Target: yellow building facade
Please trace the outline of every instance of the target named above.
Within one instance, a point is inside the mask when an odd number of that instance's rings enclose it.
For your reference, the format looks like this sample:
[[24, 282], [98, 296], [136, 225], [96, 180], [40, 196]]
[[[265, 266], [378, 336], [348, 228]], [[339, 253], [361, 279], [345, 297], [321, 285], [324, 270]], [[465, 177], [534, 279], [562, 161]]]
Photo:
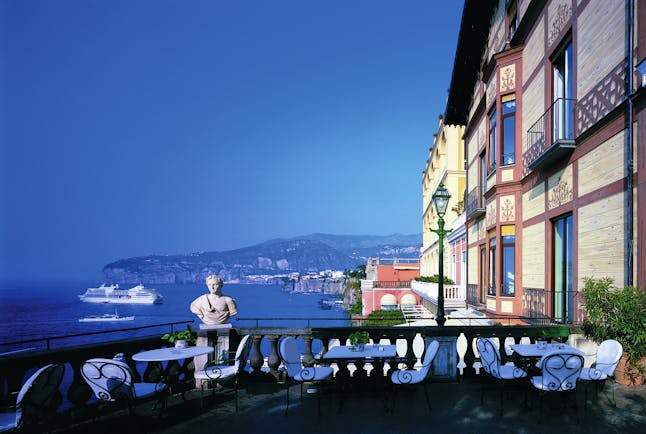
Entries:
[[[441, 182], [447, 188], [451, 196], [445, 217], [445, 228], [449, 228], [462, 212], [464, 205], [464, 196], [466, 185], [466, 173], [464, 169], [464, 147], [462, 138], [464, 127], [457, 125], [444, 125], [443, 116], [439, 118], [438, 132], [434, 136], [434, 141], [429, 150], [429, 155], [422, 178], [423, 207], [423, 240], [420, 252], [420, 276], [431, 276], [438, 273], [438, 235], [429, 230], [438, 228], [438, 217], [432, 201], [432, 196]], [[444, 274], [450, 277], [452, 262], [445, 260], [451, 255], [446, 236], [444, 242]]]

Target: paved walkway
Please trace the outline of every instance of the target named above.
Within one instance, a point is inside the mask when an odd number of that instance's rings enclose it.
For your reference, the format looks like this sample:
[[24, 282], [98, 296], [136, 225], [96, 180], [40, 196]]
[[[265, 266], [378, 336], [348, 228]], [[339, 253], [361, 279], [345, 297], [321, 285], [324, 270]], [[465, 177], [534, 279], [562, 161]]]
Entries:
[[646, 386], [634, 387], [616, 386], [617, 407], [612, 406], [609, 399], [611, 390], [608, 384], [597, 400], [590, 394], [587, 410], [584, 409], [584, 387], [577, 387], [579, 424], [574, 412], [560, 394], [548, 395], [545, 400], [542, 419], [540, 424], [538, 398], [532, 393], [529, 408], [524, 407], [524, 390], [518, 390], [503, 394], [503, 416], [499, 415], [499, 394], [497, 390], [486, 391], [484, 403], [480, 403], [480, 384], [473, 379], [457, 383], [434, 383], [429, 385], [433, 411], [428, 411], [421, 386], [398, 393], [396, 406], [393, 412], [384, 412], [384, 389], [365, 386], [348, 394], [342, 412], [338, 413], [338, 395], [335, 388], [323, 391], [321, 402], [321, 416], [317, 414], [316, 395], [305, 395], [302, 403], [299, 398], [299, 386], [292, 387], [289, 414], [285, 417], [285, 389], [280, 390], [272, 394], [251, 394], [240, 390], [240, 412], [236, 414], [232, 393], [218, 393], [203, 400], [204, 408], [200, 408], [199, 391], [190, 391], [186, 402], [178, 396], [171, 397], [168, 410], [158, 419], [151, 412], [151, 404], [137, 406], [135, 418], [128, 417], [126, 411], [53, 431], [57, 433], [125, 434], [132, 432], [145, 432], [171, 434], [186, 433], [376, 433], [555, 433], [603, 433], [642, 434], [646, 432]]

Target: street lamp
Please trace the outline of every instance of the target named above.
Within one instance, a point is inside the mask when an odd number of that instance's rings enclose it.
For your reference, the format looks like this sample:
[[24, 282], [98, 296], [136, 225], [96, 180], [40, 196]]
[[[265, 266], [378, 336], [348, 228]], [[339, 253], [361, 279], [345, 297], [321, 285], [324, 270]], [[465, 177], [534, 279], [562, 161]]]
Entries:
[[443, 237], [452, 230], [444, 230], [444, 220], [443, 218], [446, 212], [451, 195], [441, 182], [432, 197], [439, 218], [438, 223], [439, 229], [429, 229], [438, 235], [439, 239], [439, 258], [438, 271], [439, 275], [438, 286], [438, 310], [436, 318], [436, 321], [439, 326], [444, 326], [446, 319], [444, 309], [444, 295], [443, 286], [444, 282], [443, 263]]

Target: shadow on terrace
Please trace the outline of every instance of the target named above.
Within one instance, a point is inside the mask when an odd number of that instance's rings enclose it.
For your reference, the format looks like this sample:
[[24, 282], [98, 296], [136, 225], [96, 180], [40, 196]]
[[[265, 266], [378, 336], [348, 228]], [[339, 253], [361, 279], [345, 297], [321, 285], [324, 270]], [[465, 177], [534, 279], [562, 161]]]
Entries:
[[[166, 373], [171, 369], [177, 383], [166, 410], [161, 413], [150, 403], [138, 404], [132, 417], [126, 409], [99, 406], [81, 377], [79, 369], [84, 360], [94, 357], [111, 357], [116, 353], [124, 353], [128, 362], [145, 382], [158, 380], [163, 374], [150, 366], [132, 361], [132, 355], [143, 350], [157, 348], [163, 345], [158, 336], [75, 347], [36, 353], [19, 353], [0, 358], [0, 372], [5, 403], [11, 400], [11, 392], [17, 390], [22, 379], [34, 369], [47, 363], [65, 363], [66, 375], [60, 389], [63, 401], [56, 416], [46, 427], [56, 433], [118, 433], [141, 432], [177, 433], [192, 432], [326, 432], [405, 433], [409, 432], [478, 433], [498, 432], [641, 433], [646, 422], [646, 386], [630, 387], [615, 385], [616, 408], [612, 402], [612, 385], [608, 382], [596, 397], [592, 386], [585, 401], [585, 384], [579, 382], [572, 397], [554, 392], [545, 397], [541, 416], [538, 397], [527, 381], [504, 387], [502, 396], [481, 372], [475, 341], [478, 337], [496, 337], [503, 342], [500, 354], [503, 363], [513, 363], [508, 345], [534, 341], [548, 332], [554, 342], [566, 342], [585, 351], [587, 367], [594, 359], [594, 348], [586, 347], [585, 340], [568, 326], [457, 326], [453, 327], [365, 327], [374, 343], [397, 343], [399, 362], [411, 366], [419, 363], [423, 350], [423, 336], [440, 340], [440, 350], [433, 363], [432, 374], [428, 388], [432, 410], [428, 411], [422, 386], [398, 391], [394, 409], [391, 400], [392, 388], [388, 376], [395, 366], [364, 363], [348, 366], [348, 372], [335, 364], [335, 379], [316, 388], [321, 395], [321, 413], [319, 417], [316, 395], [307, 393], [299, 400], [299, 385], [291, 386], [289, 415], [285, 416], [285, 397], [284, 374], [278, 353], [278, 341], [281, 336], [298, 336], [304, 365], [313, 364], [328, 347], [344, 341], [357, 328], [241, 328], [213, 331], [201, 331], [197, 342], [217, 347], [215, 353], [229, 355], [234, 352], [241, 337], [249, 333], [254, 341], [249, 360], [251, 373], [245, 376], [239, 395], [239, 412], [236, 413], [233, 392], [227, 389], [206, 392], [203, 400], [191, 373], [206, 363], [206, 358], [164, 366]], [[348, 380], [339, 385], [343, 372], [350, 373]], [[484, 384], [486, 392], [481, 403], [481, 391]]]

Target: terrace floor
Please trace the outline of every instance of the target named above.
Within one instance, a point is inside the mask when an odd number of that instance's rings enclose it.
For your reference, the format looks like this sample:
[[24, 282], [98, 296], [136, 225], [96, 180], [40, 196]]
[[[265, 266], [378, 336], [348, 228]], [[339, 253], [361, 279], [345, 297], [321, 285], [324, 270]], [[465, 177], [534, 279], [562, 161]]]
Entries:
[[171, 396], [167, 410], [158, 419], [151, 403], [139, 404], [132, 419], [125, 411], [111, 412], [85, 422], [54, 429], [55, 433], [127, 434], [132, 432], [167, 433], [336, 433], [403, 433], [436, 432], [445, 434], [454, 433], [605, 433], [646, 433], [646, 386], [630, 387], [615, 385], [617, 408], [610, 403], [611, 390], [609, 382], [596, 401], [591, 387], [586, 411], [584, 407], [584, 388], [579, 382], [576, 395], [580, 420], [578, 425], [574, 412], [558, 393], [547, 395], [544, 401], [542, 420], [539, 424], [539, 399], [530, 389], [528, 409], [524, 405], [525, 391], [517, 389], [503, 395], [503, 417], [499, 416], [499, 390], [486, 390], [484, 404], [480, 402], [481, 385], [478, 379], [467, 379], [457, 383], [432, 383], [428, 386], [433, 409], [428, 411], [421, 386], [398, 393], [394, 412], [384, 413], [385, 388], [368, 385], [353, 388], [346, 396], [342, 410], [339, 414], [337, 387], [323, 388], [321, 396], [321, 416], [317, 414], [317, 395], [305, 394], [302, 402], [299, 398], [299, 386], [291, 387], [289, 415], [285, 416], [285, 388], [272, 393], [253, 394], [240, 390], [240, 410], [236, 415], [233, 394], [228, 392], [207, 393], [201, 409], [199, 390], [188, 391], [186, 402], [178, 395]]

